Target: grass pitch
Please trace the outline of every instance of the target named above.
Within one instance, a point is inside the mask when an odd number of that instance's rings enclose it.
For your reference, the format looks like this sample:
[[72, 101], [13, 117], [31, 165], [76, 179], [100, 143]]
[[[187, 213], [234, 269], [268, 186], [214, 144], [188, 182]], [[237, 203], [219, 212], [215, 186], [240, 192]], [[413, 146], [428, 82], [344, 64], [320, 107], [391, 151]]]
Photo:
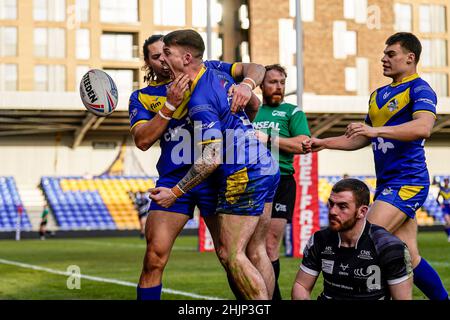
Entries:
[[[77, 239], [55, 239], [44, 240], [23, 240], [19, 242], [6, 240], [0, 241], [0, 299], [135, 299], [136, 295], [135, 285], [139, 278], [145, 247], [144, 241], [137, 238], [99, 238]], [[210, 298], [233, 299], [234, 297], [228, 287], [225, 274], [214, 253], [198, 253], [197, 248], [197, 236], [182, 236], [177, 239], [163, 278], [164, 290], [162, 299], [206, 299]], [[438, 272], [447, 290], [450, 290], [450, 246], [443, 232], [419, 233], [419, 245], [422, 254]], [[290, 292], [300, 261], [299, 259], [281, 257], [280, 288], [284, 299], [290, 299]], [[80, 279], [80, 289], [69, 289], [67, 283], [75, 284], [66, 273], [69, 266], [78, 266], [85, 278]], [[320, 277], [313, 292], [313, 299], [320, 293], [323, 281]], [[422, 293], [414, 288], [414, 299], [425, 299]]]

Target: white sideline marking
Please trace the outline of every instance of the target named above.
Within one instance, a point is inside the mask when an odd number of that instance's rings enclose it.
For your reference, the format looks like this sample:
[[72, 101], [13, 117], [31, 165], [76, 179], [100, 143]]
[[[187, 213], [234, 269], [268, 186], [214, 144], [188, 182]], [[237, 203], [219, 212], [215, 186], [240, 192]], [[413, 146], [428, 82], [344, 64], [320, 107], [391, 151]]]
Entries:
[[[71, 273], [53, 269], [19, 262], [2, 259], [0, 259], [0, 263], [19, 267], [29, 269], [65, 276], [77, 276]], [[79, 277], [83, 279], [100, 282], [109, 283], [135, 288], [137, 284], [135, 283], [113, 279], [103, 278], [99, 277], [80, 274]], [[165, 293], [201, 299], [208, 300], [223, 300], [223, 298], [209, 296], [205, 296], [196, 294], [167, 288], [164, 288], [161, 290]]]

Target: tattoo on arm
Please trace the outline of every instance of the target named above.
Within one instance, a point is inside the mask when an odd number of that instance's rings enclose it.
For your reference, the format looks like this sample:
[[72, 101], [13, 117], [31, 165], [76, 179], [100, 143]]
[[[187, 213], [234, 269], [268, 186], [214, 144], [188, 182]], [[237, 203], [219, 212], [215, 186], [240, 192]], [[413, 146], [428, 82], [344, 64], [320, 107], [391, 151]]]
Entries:
[[185, 192], [187, 192], [197, 185], [202, 181], [208, 177], [220, 164], [220, 158], [221, 142], [214, 142], [204, 146], [203, 149], [202, 155], [193, 165], [187, 173], [183, 178], [177, 185], [181, 189]]

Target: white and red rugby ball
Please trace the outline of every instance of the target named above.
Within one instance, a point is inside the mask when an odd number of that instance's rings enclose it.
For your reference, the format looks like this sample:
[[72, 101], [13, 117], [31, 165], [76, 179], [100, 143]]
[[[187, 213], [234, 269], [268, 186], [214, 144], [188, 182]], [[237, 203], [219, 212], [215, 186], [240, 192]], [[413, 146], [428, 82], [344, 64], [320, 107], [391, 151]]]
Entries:
[[87, 110], [98, 116], [107, 116], [114, 111], [118, 103], [118, 92], [116, 84], [110, 76], [104, 71], [96, 69], [91, 69], [83, 77], [80, 84], [80, 95], [83, 103]]

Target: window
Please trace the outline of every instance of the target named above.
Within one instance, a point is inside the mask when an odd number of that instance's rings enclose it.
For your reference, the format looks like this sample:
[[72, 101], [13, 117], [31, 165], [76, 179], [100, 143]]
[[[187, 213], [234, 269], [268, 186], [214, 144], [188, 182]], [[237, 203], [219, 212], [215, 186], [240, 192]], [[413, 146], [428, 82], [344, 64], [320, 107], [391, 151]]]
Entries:
[[76, 0], [76, 15], [77, 21], [81, 22], [85, 22], [89, 21], [89, 11], [90, 1], [88, 0]]
[[89, 66], [85, 65], [78, 65], [76, 68], [76, 88], [78, 87], [81, 82], [83, 76], [90, 70]]
[[4, 20], [9, 19], [13, 20], [17, 19], [17, 1], [15, 0], [1, 0], [0, 3], [0, 20]]
[[425, 39], [421, 41], [423, 50], [421, 55], [422, 65], [425, 67], [443, 67], [447, 66], [447, 41], [442, 39]]
[[357, 43], [356, 32], [352, 31], [346, 31], [346, 21], [333, 21], [333, 46], [334, 58], [339, 59], [345, 59], [349, 55], [356, 55], [357, 49]]
[[76, 58], [79, 59], [89, 59], [90, 57], [90, 33], [89, 29], [77, 29], [76, 32]]
[[394, 27], [396, 31], [409, 32], [413, 31], [412, 30], [412, 6], [409, 4], [405, 4], [397, 3], [394, 5], [395, 19], [395, 27]]
[[[314, 0], [301, 0], [300, 3], [300, 11], [302, 19], [302, 21], [306, 22], [310, 22], [314, 21]], [[290, 17], [295, 17], [296, 15], [296, 0], [290, 0], [289, 3], [289, 11]]]
[[344, 0], [344, 18], [349, 19], [353, 19], [358, 23], [366, 23], [367, 19], [367, 0]]
[[294, 60], [294, 56], [296, 52], [296, 32], [294, 28], [294, 23], [293, 19], [279, 19], [279, 30], [278, 34], [279, 38], [279, 42], [278, 47], [280, 64], [284, 66], [291, 66], [295, 64]]
[[0, 64], [0, 91], [16, 91], [17, 89], [17, 65], [15, 64]]
[[446, 12], [445, 6], [439, 5], [419, 5], [419, 28], [420, 32], [429, 33], [439, 33], [446, 32]]
[[[192, 0], [192, 22], [193, 26], [198, 27], [207, 27], [207, 0]], [[222, 19], [222, 5], [217, 2], [217, 0], [211, 0], [211, 22], [212, 26], [217, 25]]]
[[137, 0], [126, 0], [128, 1], [120, 0], [100, 0], [100, 19], [102, 22], [121, 23], [138, 22], [138, 4]]
[[127, 60], [139, 57], [137, 56], [137, 45], [134, 44], [134, 42], [137, 37], [132, 34], [108, 33], [104, 33], [101, 37], [101, 58], [105, 60]]
[[448, 78], [447, 74], [443, 73], [422, 73], [421, 77], [430, 84], [430, 85], [434, 90], [436, 92], [437, 96], [448, 96]]
[[54, 91], [58, 92], [61, 91], [65, 91], [65, 81], [66, 83], [65, 67], [62, 65], [36, 65], [34, 69], [34, 87], [35, 91]]
[[33, 0], [33, 14], [34, 20], [39, 21], [65, 21], [66, 9], [65, 4], [65, 0]]
[[12, 56], [16, 56], [17, 54], [17, 28], [15, 27], [0, 27], [0, 57]]
[[345, 90], [348, 91], [352, 91], [352, 92], [356, 91], [357, 87], [357, 71], [355, 67], [346, 67], [345, 70]]
[[240, 6], [239, 11], [239, 20], [241, 24], [241, 29], [249, 29], [250, 25], [249, 15], [248, 10], [248, 6], [244, 4]]
[[61, 28], [34, 28], [34, 55], [37, 57], [64, 58], [65, 56], [65, 30]]
[[222, 38], [220, 38], [218, 33], [215, 32], [211, 32], [211, 39], [212, 53], [210, 58], [208, 57], [207, 38], [207, 33], [205, 32], [199, 32], [205, 44], [205, 52], [203, 58], [206, 59], [210, 59], [219, 60], [223, 53], [222, 42]]
[[185, 13], [185, 0], [153, 0], [154, 25], [177, 26], [185, 26], [186, 22]]
[[123, 69], [105, 69], [104, 71], [109, 74], [116, 84], [120, 95], [122, 93], [128, 96], [135, 90], [138, 89], [138, 82], [137, 77], [138, 73], [137, 70]]

